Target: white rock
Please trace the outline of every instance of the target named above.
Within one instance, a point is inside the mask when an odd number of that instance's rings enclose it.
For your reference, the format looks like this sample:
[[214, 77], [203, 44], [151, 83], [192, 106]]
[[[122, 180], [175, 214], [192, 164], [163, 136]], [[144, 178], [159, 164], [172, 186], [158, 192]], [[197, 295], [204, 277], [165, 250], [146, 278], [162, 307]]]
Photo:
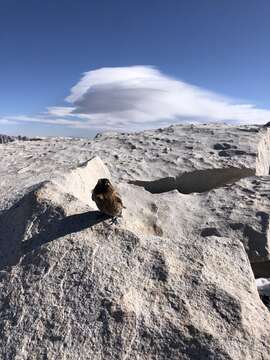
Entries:
[[96, 204], [91, 200], [91, 192], [94, 188], [99, 178], [111, 178], [110, 173], [108, 169], [104, 164], [99, 157], [94, 157], [94, 158], [77, 167], [73, 170], [58, 176], [57, 178], [53, 180], [53, 183], [57, 185], [61, 191], [71, 194], [81, 201], [87, 204], [91, 207], [96, 208]]
[[[32, 143], [9, 143], [4, 146], [0, 158], [0, 170], [3, 181], [0, 205], [0, 291], [1, 321], [0, 358], [7, 359], [165, 359], [270, 359], [270, 315], [260, 299], [247, 254], [254, 260], [268, 262], [268, 222], [269, 200], [267, 196], [268, 177], [254, 177], [258, 138], [257, 127], [208, 126], [178, 126], [135, 134], [110, 134], [98, 137], [96, 141], [68, 139], [47, 139]], [[108, 177], [115, 181], [126, 207], [119, 225], [115, 226], [104, 220], [90, 201], [91, 191], [99, 177]], [[94, 159], [80, 167], [77, 162], [84, 162], [95, 155], [104, 160]], [[253, 231], [261, 241], [259, 248], [252, 240]], [[157, 180], [158, 193], [153, 193], [152, 180]], [[14, 176], [16, 170], [28, 166], [28, 170]], [[161, 150], [169, 145], [173, 149], [166, 154]], [[190, 194], [183, 194], [183, 184]], [[217, 168], [238, 168], [224, 171]], [[13, 151], [21, 151], [16, 157]]]
[[269, 175], [270, 173], [270, 130], [269, 128], [265, 128], [261, 133], [260, 138], [258, 145], [258, 154], [256, 162], [256, 173], [258, 176], [262, 176]]

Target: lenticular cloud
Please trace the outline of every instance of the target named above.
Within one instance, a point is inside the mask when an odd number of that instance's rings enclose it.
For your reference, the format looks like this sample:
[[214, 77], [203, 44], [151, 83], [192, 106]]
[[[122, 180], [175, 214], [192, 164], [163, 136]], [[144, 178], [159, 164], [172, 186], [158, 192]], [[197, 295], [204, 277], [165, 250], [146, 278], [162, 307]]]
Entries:
[[134, 66], [130, 67], [103, 68], [86, 72], [80, 81], [71, 89], [71, 94], [65, 99], [73, 105], [72, 114], [86, 117], [93, 121], [93, 124], [107, 122], [113, 125], [130, 126], [134, 124], [153, 123], [163, 121], [181, 120], [214, 121], [227, 121], [239, 123], [265, 123], [270, 115], [270, 110], [258, 109], [250, 104], [237, 104], [227, 98], [169, 77], [152, 67], [146, 66]]
[[155, 68], [150, 66], [132, 66], [126, 67], [103, 68], [86, 72], [79, 81], [71, 90], [70, 95], [65, 99], [71, 106], [55, 106], [49, 107], [47, 113], [29, 116], [22, 115], [0, 118], [2, 122], [24, 122], [46, 123], [52, 125], [59, 125], [74, 128], [102, 130], [137, 130], [165, 126], [173, 123], [190, 122], [223, 122], [239, 124], [264, 124], [270, 120], [270, 109], [261, 109], [249, 104], [240, 104], [231, 99], [192, 85], [165, 75]]

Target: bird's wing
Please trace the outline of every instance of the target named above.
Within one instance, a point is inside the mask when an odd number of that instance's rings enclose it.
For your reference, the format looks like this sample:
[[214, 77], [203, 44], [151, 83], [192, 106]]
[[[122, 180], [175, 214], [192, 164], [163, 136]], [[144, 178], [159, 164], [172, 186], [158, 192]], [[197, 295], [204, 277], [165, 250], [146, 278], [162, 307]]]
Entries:
[[115, 193], [115, 200], [119, 203], [120, 203], [122, 207], [123, 205], [123, 203], [121, 198], [119, 194], [117, 193]]

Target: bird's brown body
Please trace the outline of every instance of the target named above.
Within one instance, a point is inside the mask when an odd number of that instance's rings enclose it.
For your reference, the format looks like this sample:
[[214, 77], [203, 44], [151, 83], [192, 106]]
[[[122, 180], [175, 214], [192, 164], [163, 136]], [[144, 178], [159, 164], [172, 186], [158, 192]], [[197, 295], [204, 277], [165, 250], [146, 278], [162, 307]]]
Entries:
[[96, 204], [100, 212], [112, 217], [120, 217], [122, 214], [123, 204], [120, 195], [117, 193], [108, 179], [99, 179], [95, 187], [92, 192], [92, 199]]

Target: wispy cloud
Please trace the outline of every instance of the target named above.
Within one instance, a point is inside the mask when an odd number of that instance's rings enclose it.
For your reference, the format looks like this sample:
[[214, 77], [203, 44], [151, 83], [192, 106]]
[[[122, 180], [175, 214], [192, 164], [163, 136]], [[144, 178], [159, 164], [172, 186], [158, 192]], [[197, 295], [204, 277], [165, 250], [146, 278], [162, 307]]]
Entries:
[[8, 119], [6, 118], [0, 117], [0, 125], [16, 125], [17, 123], [16, 121], [12, 121], [9, 117]]
[[156, 68], [148, 66], [133, 66], [127, 67], [103, 68], [87, 72], [83, 75], [81, 79], [71, 90], [70, 95], [65, 99], [71, 106], [49, 107], [46, 113], [35, 116], [21, 116], [5, 117], [5, 121], [30, 122], [36, 122], [59, 125], [76, 128], [93, 129], [112, 129], [125, 130], [161, 126], [179, 122], [227, 122], [241, 124], [264, 124], [270, 120], [270, 110], [258, 108], [251, 104], [240, 104], [231, 99], [167, 76], [163, 74]]
[[35, 123], [41, 123], [55, 125], [57, 125], [76, 126], [78, 122], [73, 120], [58, 118], [56, 117], [52, 118], [49, 116], [45, 115], [29, 116], [21, 115], [18, 115], [14, 116], [10, 116], [6, 118], [0, 118], [0, 122], [5, 122], [6, 124], [11, 123], [15, 124], [16, 123], [24, 122]]
[[76, 109], [75, 108], [69, 107], [62, 107], [52, 106], [54, 107], [49, 107], [47, 110], [48, 115], [59, 116], [66, 116], [70, 114], [71, 114], [72, 111]]

